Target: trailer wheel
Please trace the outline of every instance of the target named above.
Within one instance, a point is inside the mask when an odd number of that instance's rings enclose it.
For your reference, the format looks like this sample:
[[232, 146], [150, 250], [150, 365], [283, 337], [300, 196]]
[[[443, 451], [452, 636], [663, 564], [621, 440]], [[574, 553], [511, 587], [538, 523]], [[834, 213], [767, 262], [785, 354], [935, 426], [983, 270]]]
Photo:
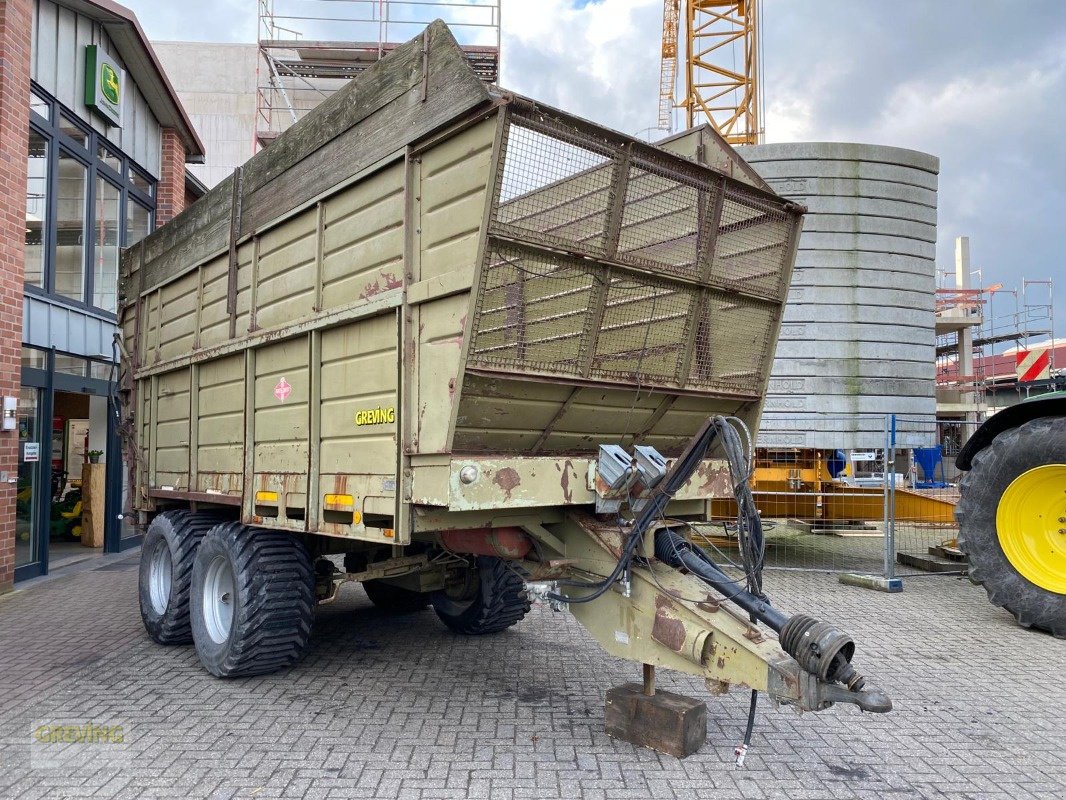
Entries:
[[476, 566], [459, 574], [447, 583], [445, 589], [431, 594], [431, 601], [437, 615], [451, 630], [468, 635], [479, 635], [499, 632], [516, 624], [528, 613], [530, 606], [523, 581], [502, 559], [482, 556], [477, 558]]
[[166, 645], [191, 643], [192, 639], [190, 616], [190, 591], [192, 567], [198, 545], [208, 530], [219, 522], [217, 518], [181, 510], [165, 512], [156, 516], [149, 526], [142, 548], [138, 583], [140, 612], [145, 629], [154, 642]]
[[377, 580], [362, 581], [362, 587], [376, 608], [389, 613], [404, 614], [420, 611], [426, 608], [429, 604], [429, 598], [427, 594], [417, 592]]
[[303, 655], [309, 645], [314, 603], [314, 572], [310, 556], [301, 542], [288, 533], [252, 529], [235, 521], [214, 526], [203, 539], [197, 551], [192, 572], [191, 609], [192, 633], [197, 653], [205, 669], [220, 678], [267, 674], [292, 665]]
[[992, 603], [1011, 612], [1022, 626], [1043, 629], [1066, 638], [1066, 462], [1066, 418], [1040, 418], [1003, 432], [973, 458], [971, 469], [961, 481], [961, 496], [955, 511], [960, 530], [959, 545], [969, 558], [971, 579], [985, 588]]

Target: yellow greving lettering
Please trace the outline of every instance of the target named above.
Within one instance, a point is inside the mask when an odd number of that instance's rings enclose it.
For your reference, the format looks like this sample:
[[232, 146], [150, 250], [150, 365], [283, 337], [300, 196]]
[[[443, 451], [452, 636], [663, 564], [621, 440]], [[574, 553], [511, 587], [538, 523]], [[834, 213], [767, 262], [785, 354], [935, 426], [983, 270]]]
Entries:
[[395, 407], [378, 407], [376, 408], [358, 411], [355, 416], [355, 422], [356, 426], [387, 424], [394, 423], [396, 419]]

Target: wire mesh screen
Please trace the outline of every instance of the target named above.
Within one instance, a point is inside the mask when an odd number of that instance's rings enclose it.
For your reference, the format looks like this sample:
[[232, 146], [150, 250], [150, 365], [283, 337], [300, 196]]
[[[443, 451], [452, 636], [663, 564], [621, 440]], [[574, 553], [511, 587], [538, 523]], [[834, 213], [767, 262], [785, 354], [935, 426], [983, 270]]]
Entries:
[[690, 287], [649, 278], [639, 280], [627, 275], [612, 278], [608, 288], [602, 322], [599, 328], [592, 362], [591, 377], [641, 382], [647, 380], [658, 383], [677, 383], [686, 349], [686, 330], [697, 299], [695, 290]]
[[511, 245], [500, 244], [491, 253], [483, 270], [478, 302], [478, 323], [471, 346], [471, 360], [504, 367], [520, 364], [535, 371], [572, 373], [578, 370], [587, 339], [587, 312], [597, 279], [591, 270], [577, 260]]
[[[728, 178], [681, 158], [570, 118], [514, 108], [509, 111], [475, 308], [469, 365], [511, 372], [558, 375], [608, 383], [688, 390], [754, 400], [762, 394], [780, 313], [794, 232], [800, 215], [784, 201], [755, 195]], [[719, 235], [718, 213], [725, 205], [725, 192], [748, 211], [744, 240], [730, 229]], [[733, 266], [711, 270], [716, 237], [729, 240], [729, 252], [713, 261]], [[770, 285], [781, 289], [774, 297]]]
[[708, 296], [708, 309], [700, 319], [689, 382], [704, 388], [730, 391], [753, 392], [760, 391], [773, 355], [769, 350], [776, 330], [779, 310], [776, 306], [718, 292], [710, 292]]
[[645, 159], [634, 159], [634, 164], [629, 168], [616, 257], [622, 261], [697, 279], [701, 277], [700, 248], [708, 243], [709, 231], [706, 223], [708, 207], [720, 190], [716, 184], [701, 187], [694, 181], [690, 183], [677, 174], [667, 176], [666, 170]]
[[780, 208], [776, 208], [738, 187], [730, 187], [725, 191], [716, 241], [711, 278], [719, 285], [739, 288], [774, 299], [780, 299], [787, 288], [784, 284], [787, 260], [791, 256], [790, 241], [793, 219]]
[[516, 124], [509, 127], [498, 205], [495, 221], [497, 229], [522, 239], [597, 254], [604, 254], [607, 212], [612, 196], [613, 154], [607, 148], [568, 135], [564, 129], [554, 130], [551, 135], [540, 129]]

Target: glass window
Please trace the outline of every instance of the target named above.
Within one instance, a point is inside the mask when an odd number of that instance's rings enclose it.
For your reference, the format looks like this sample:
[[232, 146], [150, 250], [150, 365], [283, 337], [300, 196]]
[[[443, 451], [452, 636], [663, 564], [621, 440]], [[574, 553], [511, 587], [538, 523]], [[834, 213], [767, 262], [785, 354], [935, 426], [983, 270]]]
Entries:
[[85, 166], [61, 150], [58, 158], [57, 241], [55, 260], [55, 276], [54, 293], [80, 301], [85, 299], [84, 261], [85, 251], [85, 215], [87, 180]]
[[119, 238], [121, 190], [106, 180], [98, 176], [97, 181], [95, 201], [93, 268], [93, 306], [111, 312], [117, 312], [117, 288], [120, 246]]
[[25, 283], [44, 288], [45, 252], [45, 237], [47, 229], [48, 195], [48, 143], [46, 139], [32, 130], [29, 135], [28, 172], [26, 195], [25, 258]]
[[18, 408], [19, 452], [16, 494], [15, 567], [39, 561], [39, 532], [34, 529], [37, 518], [36, 508], [39, 501], [38, 489], [41, 460], [48, 457], [45, 446], [40, 437], [39, 400], [40, 390], [21, 386]]
[[121, 175], [122, 171], [122, 162], [121, 158], [108, 148], [101, 143], [97, 148], [97, 153], [98, 161]]
[[57, 353], [55, 357], [55, 372], [82, 377], [86, 377], [88, 372], [88, 360], [75, 356], [61, 354]]
[[132, 186], [146, 194], [150, 194], [152, 189], [152, 181], [135, 169], [131, 167], [129, 171], [129, 182]]
[[50, 121], [51, 117], [51, 103], [40, 95], [34, 91], [31, 91], [30, 102], [30, 110]]
[[28, 368], [38, 369], [42, 370], [47, 369], [47, 352], [34, 348], [23, 346], [21, 353], [21, 365], [23, 369]]
[[113, 369], [116, 365], [109, 363], [94, 361], [90, 361], [90, 377], [96, 379], [108, 381], [111, 380], [117, 380], [117, 368], [113, 374]]
[[151, 224], [151, 213], [148, 209], [131, 199], [127, 204], [127, 222], [125, 246], [129, 247], [141, 240], [150, 232]]
[[60, 120], [59, 130], [71, 138], [78, 144], [84, 147], [88, 147], [88, 137], [85, 131], [76, 123], [65, 115], [61, 115]]

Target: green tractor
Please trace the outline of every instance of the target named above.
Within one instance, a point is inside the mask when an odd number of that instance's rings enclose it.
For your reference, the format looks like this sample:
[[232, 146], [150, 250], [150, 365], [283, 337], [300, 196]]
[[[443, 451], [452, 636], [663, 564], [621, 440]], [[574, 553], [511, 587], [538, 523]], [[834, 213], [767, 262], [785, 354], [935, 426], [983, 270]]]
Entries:
[[1061, 391], [1038, 396], [1003, 410], [985, 421], [961, 450], [955, 464], [966, 473], [961, 482], [961, 497], [956, 509], [960, 547], [969, 557], [971, 580], [984, 586], [992, 603], [1011, 612], [1022, 626], [1046, 630], [1058, 637], [1066, 637], [1066, 392]]

